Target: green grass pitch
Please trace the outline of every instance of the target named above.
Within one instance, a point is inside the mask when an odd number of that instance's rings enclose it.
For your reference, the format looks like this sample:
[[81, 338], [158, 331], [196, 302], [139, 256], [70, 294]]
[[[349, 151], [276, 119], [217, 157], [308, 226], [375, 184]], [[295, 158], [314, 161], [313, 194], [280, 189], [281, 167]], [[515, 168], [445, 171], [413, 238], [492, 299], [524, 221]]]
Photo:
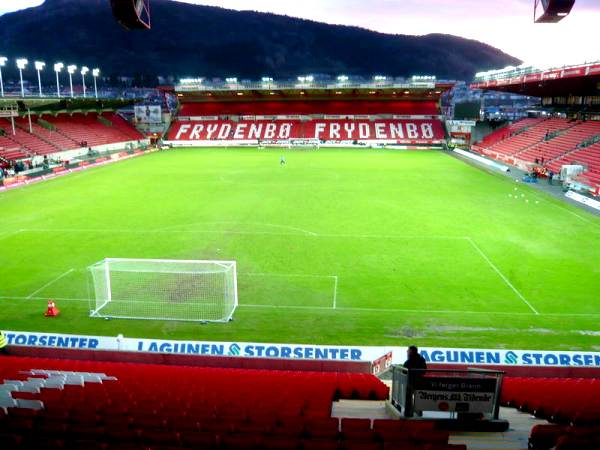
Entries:
[[[502, 176], [481, 170], [440, 152], [406, 152], [371, 150], [286, 151], [287, 166], [279, 167], [280, 150], [234, 149], [183, 149], [147, 155], [0, 194], [0, 329], [181, 339], [363, 345], [405, 345], [413, 342], [423, 346], [599, 350], [600, 342], [600, 219]], [[238, 261], [240, 306], [232, 323], [204, 325], [180, 322], [88, 319], [86, 267], [107, 257], [177, 259], [217, 259]], [[56, 298], [63, 315], [55, 319], [43, 318], [47, 298]]]

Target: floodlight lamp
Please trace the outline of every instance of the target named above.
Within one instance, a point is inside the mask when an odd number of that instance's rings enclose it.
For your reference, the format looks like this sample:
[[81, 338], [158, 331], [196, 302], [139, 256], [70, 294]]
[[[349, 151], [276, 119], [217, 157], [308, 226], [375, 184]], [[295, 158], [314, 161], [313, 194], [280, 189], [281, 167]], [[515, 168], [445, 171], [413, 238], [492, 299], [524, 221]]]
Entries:
[[45, 62], [37, 61], [35, 61], [34, 65], [36, 70], [39, 71], [43, 70], [46, 64]]
[[17, 65], [18, 69], [22, 70], [25, 69], [26, 65], [28, 64], [28, 60], [24, 58], [21, 58], [16, 60]]
[[4, 67], [5, 66], [8, 59], [9, 58], [4, 57], [0, 57], [0, 67]]
[[70, 74], [74, 74], [77, 68], [77, 66], [75, 65], [71, 65], [67, 66], [68, 73]]
[[92, 70], [92, 73], [93, 77], [98, 77], [100, 73], [100, 70], [97, 68], [96, 68]]
[[62, 63], [55, 63], [54, 66], [54, 70], [55, 72], [59, 72], [64, 68], [64, 64]]
[[85, 75], [89, 72], [89, 68], [85, 66], [84, 65], [81, 69], [81, 75]]

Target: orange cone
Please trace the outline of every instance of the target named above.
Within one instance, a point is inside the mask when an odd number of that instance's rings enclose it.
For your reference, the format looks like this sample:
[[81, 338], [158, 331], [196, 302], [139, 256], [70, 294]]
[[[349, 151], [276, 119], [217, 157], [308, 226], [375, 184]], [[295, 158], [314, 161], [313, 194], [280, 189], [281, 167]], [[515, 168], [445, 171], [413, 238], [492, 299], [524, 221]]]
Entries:
[[55, 303], [52, 299], [48, 300], [47, 310], [45, 314], [45, 317], [57, 317], [60, 313], [59, 309], [57, 308]]

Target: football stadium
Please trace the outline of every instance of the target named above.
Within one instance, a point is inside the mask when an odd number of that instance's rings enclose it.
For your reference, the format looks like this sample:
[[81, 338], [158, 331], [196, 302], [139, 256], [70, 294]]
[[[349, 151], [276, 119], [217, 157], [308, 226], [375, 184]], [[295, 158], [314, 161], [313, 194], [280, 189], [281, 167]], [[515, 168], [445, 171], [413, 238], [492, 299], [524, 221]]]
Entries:
[[[100, 61], [72, 65], [70, 52], [39, 58], [6, 34], [0, 48], [0, 443], [6, 449], [307, 449], [415, 450], [490, 449], [600, 449], [600, 61], [545, 67], [524, 63], [503, 68], [481, 64], [468, 80], [427, 73], [401, 75], [320, 73], [306, 61], [306, 74], [297, 76], [223, 77], [206, 73], [156, 79], [105, 74]], [[200, 8], [165, 0], [96, 0], [84, 7], [92, 15], [111, 14], [103, 26], [123, 33], [131, 51], [164, 24], [159, 17], [168, 8]], [[96, 26], [78, 16], [82, 0], [46, 0], [42, 6], [0, 16], [0, 28], [15, 25], [20, 32], [63, 15], [85, 31]], [[560, 27], [578, 14], [575, 0], [534, 0], [535, 27]], [[239, 12], [267, 25], [273, 18], [267, 14]], [[175, 58], [164, 65], [185, 64]], [[93, 44], [80, 44], [88, 54]]]

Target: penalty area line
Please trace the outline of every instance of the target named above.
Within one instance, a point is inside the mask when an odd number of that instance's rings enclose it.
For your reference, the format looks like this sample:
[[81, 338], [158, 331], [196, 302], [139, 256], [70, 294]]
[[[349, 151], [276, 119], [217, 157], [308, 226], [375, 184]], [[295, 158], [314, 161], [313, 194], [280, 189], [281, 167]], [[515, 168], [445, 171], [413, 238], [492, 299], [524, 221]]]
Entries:
[[32, 299], [37, 294], [45, 289], [51, 285], [57, 282], [71, 273], [74, 272], [74, 268], [72, 268], [57, 277], [47, 283], [32, 293], [26, 298], [28, 299]]
[[[458, 314], [465, 315], [484, 315], [489, 316], [490, 314], [506, 316], [520, 316], [531, 317], [536, 315], [534, 313], [524, 312], [490, 311], [428, 310], [401, 309], [387, 308], [338, 307], [334, 310], [330, 307], [321, 306], [283, 305], [275, 305], [243, 304], [239, 304], [238, 308], [272, 309], [307, 310], [323, 311], [344, 312], [357, 312], [380, 313], [382, 312], [393, 313], [441, 314], [446, 315]], [[594, 317], [600, 317], [600, 314], [592, 313], [539, 313], [538, 317], [583, 317], [587, 318]], [[42, 300], [46, 301], [47, 297], [0, 296], [0, 300], [10, 300], [29, 301]], [[89, 302], [91, 299], [77, 298], [69, 298], [55, 297], [54, 300], [61, 302]]]
[[514, 293], [521, 299], [523, 303], [527, 305], [532, 312], [536, 315], [540, 315], [540, 314], [523, 295], [498, 268], [483, 251], [475, 242], [471, 237], [467, 237], [465, 238], [477, 252], [497, 274]]

